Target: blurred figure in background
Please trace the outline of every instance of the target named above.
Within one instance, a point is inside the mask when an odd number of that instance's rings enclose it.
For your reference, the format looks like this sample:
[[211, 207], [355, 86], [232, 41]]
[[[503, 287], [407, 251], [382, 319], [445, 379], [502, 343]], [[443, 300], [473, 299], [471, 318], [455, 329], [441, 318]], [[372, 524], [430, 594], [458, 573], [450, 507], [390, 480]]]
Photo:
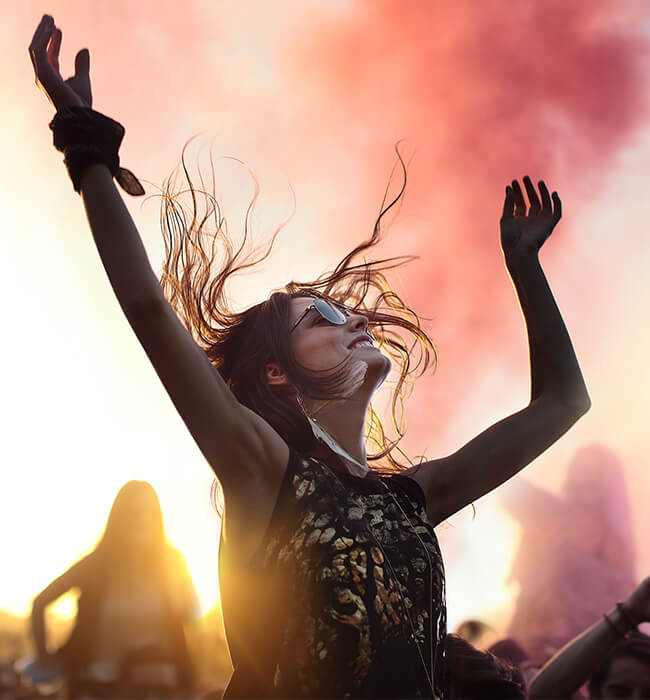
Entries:
[[449, 700], [526, 700], [525, 681], [520, 669], [491, 653], [478, 650], [466, 640], [455, 634], [449, 634], [446, 639], [446, 654], [447, 658], [445, 698]]
[[487, 651], [502, 661], [507, 663], [514, 668], [519, 670], [523, 679], [526, 688], [534, 676], [540, 669], [541, 664], [537, 661], [531, 658], [527, 651], [515, 639], [509, 638], [505, 638], [499, 640], [488, 647]]
[[457, 625], [453, 632], [456, 636], [460, 637], [472, 645], [477, 647], [484, 648], [484, 643], [485, 638], [494, 633], [493, 628], [485, 622], [479, 619], [470, 618], [463, 621]]
[[589, 680], [587, 697], [608, 700], [615, 698], [650, 699], [650, 637], [633, 629], [640, 623], [650, 621], [650, 577], [647, 577], [623, 603], [619, 603], [598, 621], [559, 651], [539, 672], [531, 681], [529, 692], [529, 700], [539, 700], [571, 698], [585, 682]]
[[[135, 696], [136, 690], [156, 691], [157, 697], [189, 690], [194, 683], [183, 626], [198, 614], [198, 600], [183, 557], [166, 539], [161, 509], [157, 494], [148, 482], [130, 481], [120, 489], [112, 506], [103, 536], [95, 549], [49, 585], [34, 600], [31, 620], [37, 659], [25, 671], [35, 682], [55, 676], [58, 671], [64, 675], [70, 698]], [[47, 652], [44, 608], [72, 588], [79, 588], [78, 610], [74, 627], [66, 643], [54, 653]]]
[[569, 464], [562, 496], [557, 496], [520, 478], [505, 494], [505, 507], [522, 525], [522, 537], [509, 577], [521, 585], [514, 613], [507, 634], [519, 641], [532, 657], [542, 663], [570, 639], [578, 634], [614, 600], [622, 600], [636, 584], [634, 535], [631, 525], [623, 468], [618, 456], [604, 445], [595, 444], [580, 449]]

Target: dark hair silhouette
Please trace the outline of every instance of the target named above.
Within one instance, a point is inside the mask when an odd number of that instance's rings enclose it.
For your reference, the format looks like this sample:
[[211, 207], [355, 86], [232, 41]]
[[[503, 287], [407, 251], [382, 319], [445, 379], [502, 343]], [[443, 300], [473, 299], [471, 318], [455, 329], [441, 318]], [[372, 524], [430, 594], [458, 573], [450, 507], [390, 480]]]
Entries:
[[521, 645], [514, 639], [509, 637], [497, 641], [489, 647], [487, 651], [502, 660], [515, 667], [519, 667], [523, 662], [529, 660], [529, 655]]
[[[367, 316], [378, 343], [400, 371], [391, 396], [392, 421], [397, 437], [389, 442], [379, 417], [370, 405], [367, 426], [367, 439], [379, 449], [367, 459], [376, 461], [386, 456], [386, 471], [393, 472], [405, 467], [393, 454], [393, 447], [410, 461], [397, 446], [405, 431], [403, 404], [405, 390], [416, 372], [418, 377], [437, 359], [433, 343], [420, 324], [420, 318], [390, 287], [384, 273], [412, 259], [406, 256], [354, 263], [354, 259], [372, 248], [379, 241], [382, 219], [401, 200], [406, 184], [406, 166], [396, 146], [404, 180], [398, 194], [386, 205], [388, 187], [370, 238], [357, 246], [341, 260], [334, 270], [310, 281], [288, 283], [264, 301], [240, 312], [230, 310], [225, 285], [233, 275], [248, 270], [266, 259], [282, 226], [275, 231], [265, 250], [247, 250], [251, 211], [258, 194], [257, 188], [246, 215], [242, 243], [236, 248], [229, 236], [226, 223], [214, 194], [195, 188], [185, 163], [185, 146], [181, 164], [188, 187], [176, 192], [176, 170], [163, 185], [161, 220], [165, 243], [165, 255], [161, 283], [168, 301], [241, 403], [265, 419], [295, 450], [307, 452], [318, 445], [304, 416], [285, 391], [269, 386], [264, 370], [269, 362], [277, 362], [293, 386], [304, 395], [317, 399], [341, 398], [350, 357], [336, 366], [319, 373], [305, 368], [296, 361], [290, 345], [289, 326], [291, 300], [297, 297], [321, 297], [346, 306]], [[189, 196], [190, 205], [181, 203], [181, 195]], [[410, 343], [402, 336], [410, 333]]]
[[487, 652], [482, 652], [457, 635], [451, 634], [446, 637], [445, 649], [446, 659], [446, 688], [445, 697], [451, 700], [525, 700], [525, 682], [520, 671]]
[[640, 632], [633, 632], [616, 644], [598, 669], [592, 676], [588, 684], [588, 690], [591, 698], [601, 698], [602, 689], [609, 675], [612, 662], [618, 658], [633, 658], [646, 663], [650, 669], [650, 636], [644, 634]]
[[145, 507], [148, 511], [147, 524], [150, 534], [150, 540], [145, 548], [138, 552], [140, 562], [154, 568], [162, 566], [167, 545], [160, 502], [155, 490], [148, 482], [132, 480], [123, 485], [118, 492], [112, 505], [104, 531], [94, 551], [94, 555], [102, 561], [102, 565], [110, 567], [119, 565], [120, 558], [133, 546], [131, 514], [133, 507]]

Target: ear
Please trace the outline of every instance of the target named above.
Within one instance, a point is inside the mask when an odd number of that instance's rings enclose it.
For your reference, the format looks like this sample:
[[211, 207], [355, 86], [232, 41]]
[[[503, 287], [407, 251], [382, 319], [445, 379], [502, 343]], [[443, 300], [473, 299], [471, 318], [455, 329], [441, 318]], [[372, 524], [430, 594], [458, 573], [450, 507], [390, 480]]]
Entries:
[[266, 364], [265, 372], [267, 381], [269, 385], [286, 388], [290, 388], [291, 384], [278, 364], [274, 362]]

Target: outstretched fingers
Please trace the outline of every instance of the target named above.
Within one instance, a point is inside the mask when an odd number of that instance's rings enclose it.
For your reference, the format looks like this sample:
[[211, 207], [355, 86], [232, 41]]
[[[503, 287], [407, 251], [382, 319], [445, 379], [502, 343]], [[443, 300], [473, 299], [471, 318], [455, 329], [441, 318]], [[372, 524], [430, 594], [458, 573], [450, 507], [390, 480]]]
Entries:
[[76, 55], [75, 60], [75, 77], [89, 76], [89, 61], [90, 61], [88, 48], [84, 48], [79, 51]]
[[542, 212], [544, 215], [551, 216], [552, 214], [552, 203], [550, 195], [548, 190], [543, 180], [539, 180], [539, 187], [542, 199]]
[[506, 185], [506, 195], [504, 201], [502, 216], [502, 219], [511, 218], [514, 212], [514, 195], [511, 187]]
[[541, 203], [534, 186], [529, 176], [523, 176], [523, 181], [530, 204], [529, 215], [538, 215], [542, 209]]
[[552, 197], [554, 206], [553, 211], [553, 218], [555, 222], [559, 221], [562, 215], [562, 204], [559, 196], [557, 192], [553, 192]]
[[[540, 180], [538, 184], [541, 200], [529, 176], [524, 176], [523, 181], [530, 204], [528, 215], [540, 215], [552, 218], [556, 224], [562, 216], [562, 205], [559, 195], [554, 191], [551, 196], [544, 181]], [[527, 207], [521, 186], [517, 180], [513, 180], [511, 186], [506, 186], [506, 196], [504, 201], [502, 218], [517, 216], [526, 216]]]
[[48, 15], [44, 15], [38, 24], [29, 47], [29, 54], [33, 61], [38, 56], [42, 55], [46, 51], [47, 44], [54, 29], [54, 21], [52, 17]]
[[32, 64], [34, 68], [36, 80], [41, 83], [57, 74], [54, 70], [50, 62], [49, 57], [48, 44], [56, 28], [54, 23], [54, 19], [49, 15], [44, 15], [37, 27], [29, 47], [29, 53]]
[[512, 180], [512, 189], [514, 194], [515, 210], [514, 212], [515, 216], [525, 216], [527, 208], [521, 187], [517, 180]]
[[47, 53], [48, 59], [54, 70], [58, 72], [60, 71], [59, 66], [59, 55], [62, 38], [62, 33], [59, 28], [55, 28], [47, 47]]

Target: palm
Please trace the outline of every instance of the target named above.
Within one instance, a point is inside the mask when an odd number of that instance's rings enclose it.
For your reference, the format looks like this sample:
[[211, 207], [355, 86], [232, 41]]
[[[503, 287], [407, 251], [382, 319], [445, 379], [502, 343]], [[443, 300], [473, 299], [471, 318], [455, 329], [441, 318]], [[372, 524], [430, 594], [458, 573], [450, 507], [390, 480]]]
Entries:
[[523, 180], [530, 204], [528, 209], [525, 201], [522, 190], [517, 180], [512, 181], [512, 187], [507, 187], [502, 216], [500, 224], [502, 248], [506, 254], [515, 252], [536, 253], [550, 235], [561, 216], [561, 202], [558, 195], [554, 192], [551, 198], [543, 180], [539, 182], [540, 199], [529, 177], [525, 176]]
[[59, 71], [59, 54], [62, 36], [62, 31], [55, 26], [53, 18], [48, 15], [44, 15], [35, 31], [29, 50], [30, 57], [33, 65], [37, 84], [43, 89], [50, 101], [57, 110], [72, 106], [92, 107], [92, 97], [89, 73], [89, 54], [86, 48], [77, 53], [75, 60], [75, 74], [71, 77], [64, 81]]
[[66, 80], [65, 83], [74, 93], [80, 97], [85, 104], [85, 106], [92, 107], [92, 96], [89, 76], [87, 73], [80, 75], [74, 75]]

